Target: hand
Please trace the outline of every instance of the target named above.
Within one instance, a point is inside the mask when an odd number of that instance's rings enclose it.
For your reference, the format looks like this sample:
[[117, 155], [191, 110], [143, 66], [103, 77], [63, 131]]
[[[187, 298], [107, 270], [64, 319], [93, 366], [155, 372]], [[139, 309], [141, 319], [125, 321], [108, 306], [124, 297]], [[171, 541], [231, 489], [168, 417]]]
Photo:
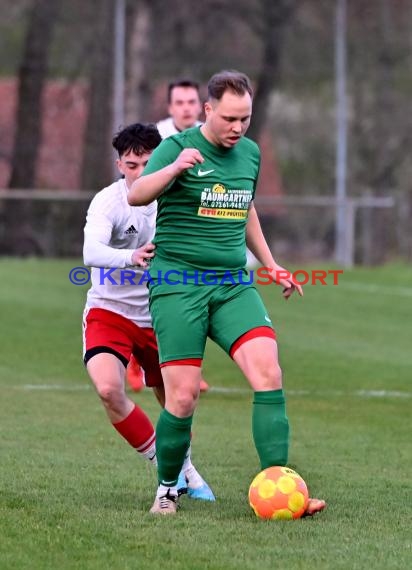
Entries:
[[295, 281], [294, 282], [293, 276], [289, 271], [282, 267], [276, 264], [276, 267], [270, 270], [270, 274], [274, 281], [276, 283], [282, 286], [283, 290], [282, 294], [285, 300], [288, 300], [295, 290], [297, 291], [300, 296], [303, 296], [303, 291], [301, 285]]
[[205, 162], [201, 154], [197, 149], [191, 148], [186, 148], [180, 153], [174, 162], [173, 166], [176, 171], [176, 176], [181, 174], [188, 169], [193, 168], [196, 164]]
[[132, 255], [132, 264], [140, 267], [147, 268], [148, 266], [147, 261], [154, 257], [154, 251], [155, 247], [153, 243], [149, 243], [135, 250]]

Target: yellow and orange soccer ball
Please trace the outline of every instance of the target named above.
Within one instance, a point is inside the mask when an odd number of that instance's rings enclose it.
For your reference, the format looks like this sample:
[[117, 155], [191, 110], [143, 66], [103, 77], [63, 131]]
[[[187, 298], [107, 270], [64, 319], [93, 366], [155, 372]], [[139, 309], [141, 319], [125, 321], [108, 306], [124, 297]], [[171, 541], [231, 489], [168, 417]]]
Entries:
[[249, 502], [257, 517], [264, 519], [281, 519], [290, 520], [300, 518], [304, 513], [307, 507], [309, 498], [306, 484], [300, 475], [293, 470], [287, 467], [274, 466], [264, 470], [257, 475], [252, 482], [249, 489]]

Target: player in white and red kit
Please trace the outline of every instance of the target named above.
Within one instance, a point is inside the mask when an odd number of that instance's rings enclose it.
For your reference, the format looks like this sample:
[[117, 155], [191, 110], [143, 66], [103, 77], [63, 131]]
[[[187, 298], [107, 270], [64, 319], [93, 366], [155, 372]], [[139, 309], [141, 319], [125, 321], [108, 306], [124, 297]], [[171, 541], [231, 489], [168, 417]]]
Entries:
[[[155, 125], [144, 125], [137, 123], [125, 128], [114, 137], [113, 146], [118, 152], [117, 166], [124, 177], [96, 194], [90, 205], [84, 230], [84, 262], [91, 267], [91, 287], [88, 292], [84, 315], [84, 362], [110, 420], [115, 428], [139, 454], [156, 464], [156, 448], [154, 428], [149, 418], [139, 406], [128, 397], [125, 390], [125, 369], [133, 353], [145, 372], [146, 385], [152, 387], [161, 405], [164, 406], [164, 389], [159, 365], [156, 339], [152, 328], [146, 282], [139, 285], [149, 259], [153, 257], [154, 247], [151, 243], [155, 229], [157, 206], [155, 202], [143, 207], [132, 207], [128, 204], [127, 195], [132, 183], [140, 176], [153, 150], [160, 143], [161, 138]], [[180, 489], [194, 498], [214, 500], [213, 493], [192, 464], [188, 453], [181, 475]], [[124, 279], [128, 268], [133, 279]]]

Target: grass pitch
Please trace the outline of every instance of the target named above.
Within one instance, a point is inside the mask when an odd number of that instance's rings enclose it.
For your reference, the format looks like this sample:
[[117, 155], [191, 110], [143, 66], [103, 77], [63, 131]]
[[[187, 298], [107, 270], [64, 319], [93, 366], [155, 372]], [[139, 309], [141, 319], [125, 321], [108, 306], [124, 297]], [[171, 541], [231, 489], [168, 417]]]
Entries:
[[[292, 432], [290, 463], [307, 481], [311, 494], [328, 500], [328, 509], [316, 518], [289, 522], [264, 522], [257, 519], [247, 504], [247, 488], [259, 469], [251, 438], [250, 420], [251, 394], [242, 376], [218, 347], [208, 346], [204, 372], [214, 390], [203, 396], [194, 422], [194, 462], [216, 492], [216, 504], [204, 504], [183, 498], [181, 512], [175, 517], [155, 518], [148, 513], [156, 487], [155, 473], [121, 439], [110, 426], [81, 364], [81, 317], [87, 286], [77, 288], [68, 281], [68, 272], [78, 261], [0, 260], [0, 297], [2, 337], [0, 349], [1, 423], [0, 457], [0, 570], [103, 569], [255, 570], [274, 569], [405, 569], [412, 566], [411, 512], [412, 310], [412, 269], [398, 265], [379, 269], [346, 271], [337, 285], [305, 287], [305, 297], [284, 302], [277, 287], [261, 287], [277, 330]], [[133, 396], [156, 422], [159, 410], [149, 390]]]

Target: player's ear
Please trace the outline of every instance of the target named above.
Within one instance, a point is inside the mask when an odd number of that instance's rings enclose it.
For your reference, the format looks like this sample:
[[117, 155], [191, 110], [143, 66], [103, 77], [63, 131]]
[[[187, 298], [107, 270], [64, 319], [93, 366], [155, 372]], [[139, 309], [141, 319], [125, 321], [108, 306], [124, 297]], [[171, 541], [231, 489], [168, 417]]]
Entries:
[[206, 117], [212, 110], [212, 106], [210, 102], [208, 101], [207, 100], [204, 104], [204, 110]]
[[118, 159], [116, 159], [116, 165], [118, 169], [121, 174], [125, 174], [123, 172], [122, 163], [121, 165], [121, 161], [118, 157]]

